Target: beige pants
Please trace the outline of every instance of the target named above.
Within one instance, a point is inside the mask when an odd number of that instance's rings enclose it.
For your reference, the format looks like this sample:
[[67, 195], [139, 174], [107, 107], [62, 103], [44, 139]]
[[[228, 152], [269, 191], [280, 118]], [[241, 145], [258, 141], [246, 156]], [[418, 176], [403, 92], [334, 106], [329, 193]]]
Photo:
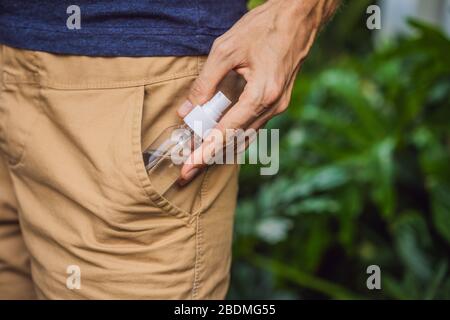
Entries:
[[2, 79], [0, 97], [0, 298], [32, 298], [69, 299], [179, 299], [224, 298], [228, 288], [233, 217], [236, 203], [238, 169], [237, 165], [219, 165], [211, 167], [186, 187], [174, 190], [163, 197], [154, 188], [158, 181], [151, 181], [146, 173], [141, 152], [166, 127], [180, 123], [175, 111], [183, 101], [192, 82], [199, 73], [204, 57], [111, 58], [55, 55], [0, 46], [0, 68]]

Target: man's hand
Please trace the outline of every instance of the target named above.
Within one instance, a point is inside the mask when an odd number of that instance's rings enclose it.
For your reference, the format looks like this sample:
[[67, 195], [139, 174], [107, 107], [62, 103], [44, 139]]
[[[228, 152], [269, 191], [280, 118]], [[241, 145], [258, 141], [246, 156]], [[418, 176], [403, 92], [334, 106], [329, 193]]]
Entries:
[[[182, 118], [196, 105], [202, 104], [209, 100], [215, 94], [218, 85], [229, 71], [234, 70], [245, 78], [247, 83], [237, 103], [224, 116], [218, 124], [218, 129], [224, 133], [226, 129], [258, 129], [264, 126], [267, 121], [276, 115], [286, 110], [288, 106], [295, 77], [308, 53], [321, 26], [331, 17], [338, 5], [339, 0], [269, 0], [264, 4], [252, 10], [244, 16], [227, 32], [220, 37], [216, 39], [203, 69], [191, 88], [188, 100], [178, 109], [178, 113]], [[192, 153], [182, 168], [180, 182], [184, 184], [191, 180], [205, 166], [204, 162], [200, 163], [192, 159], [203, 159], [197, 153], [210, 154], [215, 147], [212, 139], [205, 139], [202, 146]]]

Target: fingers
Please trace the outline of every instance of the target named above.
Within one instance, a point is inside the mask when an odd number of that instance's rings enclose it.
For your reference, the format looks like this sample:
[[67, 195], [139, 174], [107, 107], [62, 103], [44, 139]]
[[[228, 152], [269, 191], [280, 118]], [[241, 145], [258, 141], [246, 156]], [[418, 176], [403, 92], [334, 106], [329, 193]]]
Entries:
[[233, 130], [231, 129], [247, 128], [249, 124], [255, 121], [259, 114], [255, 111], [256, 107], [254, 104], [256, 100], [251, 100], [252, 95], [249, 94], [250, 88], [247, 86], [236, 105], [231, 108], [220, 121], [216, 127], [204, 140], [200, 147], [197, 148], [188, 158], [182, 168], [179, 183], [183, 185], [191, 180], [205, 167], [213, 160], [217, 153], [217, 152], [222, 150], [227, 141], [231, 136], [226, 129]]
[[[197, 149], [189, 156], [181, 170], [180, 184], [185, 184], [191, 180], [205, 167], [215, 159], [217, 152], [222, 151], [223, 147], [228, 143], [227, 139], [233, 137], [225, 130], [240, 129], [246, 130], [250, 128], [257, 130], [275, 115], [285, 110], [289, 101], [290, 94], [286, 94], [285, 86], [280, 83], [274, 77], [261, 76], [252, 78], [245, 87], [237, 103], [225, 114], [216, 127]], [[288, 89], [293, 88], [289, 84]], [[211, 93], [215, 94], [215, 90]]]
[[[223, 146], [222, 134], [217, 134], [218, 131], [214, 130], [212, 132], [197, 149], [193, 151], [189, 157], [185, 162], [181, 170], [180, 175], [179, 184], [182, 185], [186, 184], [193, 179], [209, 164], [210, 160], [214, 158], [216, 150], [221, 150]], [[215, 136], [213, 139], [213, 132]], [[219, 139], [215, 138], [219, 137]]]
[[230, 53], [224, 49], [224, 45], [220, 41], [216, 40], [206, 61], [199, 75], [194, 82], [190, 89], [187, 100], [180, 107], [177, 112], [180, 117], [184, 117], [197, 105], [203, 104], [212, 98], [216, 92], [219, 84], [229, 71], [230, 72], [235, 66], [230, 50]]

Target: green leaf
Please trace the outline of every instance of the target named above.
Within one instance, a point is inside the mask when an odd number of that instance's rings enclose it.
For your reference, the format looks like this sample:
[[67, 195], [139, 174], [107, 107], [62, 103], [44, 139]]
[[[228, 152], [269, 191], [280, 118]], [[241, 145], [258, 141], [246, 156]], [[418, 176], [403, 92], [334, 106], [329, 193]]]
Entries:
[[423, 280], [428, 280], [432, 274], [432, 270], [430, 261], [425, 249], [431, 240], [426, 224], [422, 216], [418, 213], [413, 212], [411, 213], [404, 213], [401, 218], [397, 220], [393, 228], [395, 237], [396, 245], [399, 256], [402, 260], [407, 268], [414, 273], [414, 275]]
[[255, 255], [251, 258], [251, 262], [255, 263], [259, 267], [269, 270], [281, 278], [286, 278], [302, 287], [314, 290], [324, 294], [334, 299], [339, 299], [343, 300], [348, 299], [361, 299], [360, 296], [337, 284], [304, 272], [300, 270], [284, 264], [275, 260]]
[[430, 300], [435, 298], [447, 272], [448, 268], [448, 266], [447, 261], [443, 260], [441, 262], [436, 269], [435, 273], [432, 279], [429, 283], [427, 290], [425, 292], [424, 299], [426, 300]]
[[283, 202], [289, 202], [299, 197], [302, 197], [310, 195], [314, 192], [319, 191], [323, 191], [332, 189], [342, 185], [348, 181], [349, 177], [345, 169], [335, 166], [329, 166], [305, 172], [304, 174], [300, 175], [298, 182], [289, 187], [280, 195]]
[[282, 218], [267, 218], [258, 223], [257, 228], [257, 232], [260, 238], [269, 243], [273, 244], [277, 243], [286, 239], [289, 230], [292, 226], [292, 222], [290, 220]]
[[395, 141], [389, 137], [376, 145], [373, 151], [375, 158], [375, 165], [376, 171], [373, 180], [375, 182], [374, 189], [374, 197], [375, 201], [379, 206], [383, 214], [386, 218], [391, 218], [394, 212], [395, 206], [394, 170], [394, 163], [393, 154], [395, 146]]
[[340, 207], [340, 203], [337, 201], [329, 197], [309, 197], [297, 203], [292, 204], [287, 206], [286, 213], [289, 215], [293, 215], [309, 213], [319, 214], [328, 213], [335, 213], [339, 211]]
[[434, 224], [437, 230], [447, 241], [450, 245], [450, 187], [439, 185], [434, 187], [432, 191], [432, 198], [433, 220]]

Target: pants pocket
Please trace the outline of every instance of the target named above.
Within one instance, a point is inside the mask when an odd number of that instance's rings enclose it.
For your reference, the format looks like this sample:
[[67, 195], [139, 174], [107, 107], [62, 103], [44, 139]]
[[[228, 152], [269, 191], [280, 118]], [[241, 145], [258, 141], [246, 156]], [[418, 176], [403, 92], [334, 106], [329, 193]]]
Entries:
[[[21, 204], [21, 224], [32, 257], [33, 277], [39, 292], [47, 298], [135, 298], [139, 297], [164, 298], [185, 298], [190, 296], [193, 279], [196, 250], [195, 224], [190, 225], [190, 216], [158, 196], [143, 174], [140, 143], [140, 116], [144, 99], [144, 86], [121, 88], [61, 90], [41, 87], [41, 103], [42, 115], [27, 144], [26, 152], [20, 164], [12, 169], [17, 194]], [[82, 290], [68, 290], [65, 284], [67, 265], [78, 265], [82, 271]]]
[[[178, 118], [176, 110], [183, 101], [192, 82], [195, 77], [188, 77], [169, 81], [144, 87], [144, 92], [142, 103], [136, 105], [133, 128], [132, 143], [134, 147], [134, 154], [137, 173], [140, 178], [142, 186], [145, 191], [155, 204], [167, 211], [177, 216], [184, 217], [191, 221], [193, 217], [200, 213], [202, 209], [202, 201], [206, 193], [203, 188], [204, 180], [208, 174], [208, 170], [206, 170], [187, 185], [182, 187], [176, 183], [163, 195], [159, 193], [159, 184], [165, 181], [157, 179], [151, 180], [146, 170], [142, 156], [142, 152], [165, 130], [170, 127], [174, 127], [181, 124], [181, 119]], [[164, 175], [159, 178], [164, 179]]]
[[[177, 108], [183, 103], [196, 76], [192, 76], [172, 80], [150, 85], [144, 87], [143, 100], [141, 104], [136, 104], [136, 108], [132, 141], [136, 158], [137, 171], [144, 189], [156, 204], [162, 208], [179, 216], [183, 216], [192, 222], [194, 217], [208, 209], [219, 197], [220, 193], [234, 184], [231, 177], [236, 176], [238, 169], [238, 164], [222, 165], [214, 165], [206, 169], [187, 185], [180, 187], [176, 184], [163, 196], [158, 191], [158, 181], [151, 181], [145, 169], [141, 153], [158, 138], [163, 131], [170, 127], [175, 127], [183, 123], [177, 114]], [[242, 79], [235, 73], [231, 73], [221, 82], [220, 89], [236, 102], [243, 87]]]

